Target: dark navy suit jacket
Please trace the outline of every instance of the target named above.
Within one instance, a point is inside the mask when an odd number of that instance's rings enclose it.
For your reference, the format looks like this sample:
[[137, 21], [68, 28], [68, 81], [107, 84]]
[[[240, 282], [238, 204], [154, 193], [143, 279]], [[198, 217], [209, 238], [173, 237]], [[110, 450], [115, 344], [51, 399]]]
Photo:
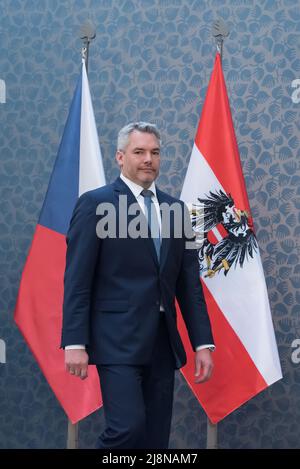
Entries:
[[[117, 237], [100, 239], [96, 233], [96, 225], [101, 216], [96, 214], [98, 203], [109, 202], [115, 205], [119, 218], [119, 195], [126, 195], [128, 205], [137, 202], [129, 187], [118, 177], [116, 182], [83, 194], [78, 200], [73, 213], [67, 237], [67, 250], [64, 286], [62, 345], [85, 344], [89, 355], [89, 364], [118, 364], [141, 365], [150, 362], [160, 315], [165, 315], [170, 342], [174, 355], [176, 368], [182, 367], [186, 362], [186, 356], [176, 323], [175, 296], [179, 304], [193, 349], [202, 344], [213, 344], [213, 339], [199, 275], [197, 253], [196, 249], [186, 249], [186, 237], [175, 238], [172, 226], [170, 238], [162, 238], [160, 261], [159, 263], [152, 238], [120, 238], [117, 231]], [[158, 204], [180, 202], [185, 212], [185, 216], [189, 218], [187, 209], [183, 202], [157, 189]], [[161, 302], [165, 311], [160, 311]], [[129, 216], [128, 221], [134, 218]]]

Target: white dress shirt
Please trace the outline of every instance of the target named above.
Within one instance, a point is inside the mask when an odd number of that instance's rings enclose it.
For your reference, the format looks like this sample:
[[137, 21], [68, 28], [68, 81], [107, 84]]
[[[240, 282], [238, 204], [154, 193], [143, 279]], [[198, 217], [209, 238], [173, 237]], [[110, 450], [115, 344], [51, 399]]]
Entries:
[[[141, 186], [129, 179], [120, 172], [120, 177], [123, 181], [129, 188], [135, 197], [145, 215], [145, 204], [143, 195], [140, 194], [145, 188]], [[156, 193], [156, 189], [154, 180], [148, 189], [148, 190], [152, 191], [153, 194], [151, 198], [156, 210], [159, 224], [159, 229], [161, 233], [161, 219], [160, 208]], [[203, 349], [208, 348], [213, 351], [215, 347], [212, 343], [207, 345], [203, 345], [196, 347], [196, 351]], [[85, 345], [70, 345], [65, 347], [65, 350], [74, 349], [85, 349]], [[163, 305], [161, 303], [160, 307], [160, 311], [164, 311]]]

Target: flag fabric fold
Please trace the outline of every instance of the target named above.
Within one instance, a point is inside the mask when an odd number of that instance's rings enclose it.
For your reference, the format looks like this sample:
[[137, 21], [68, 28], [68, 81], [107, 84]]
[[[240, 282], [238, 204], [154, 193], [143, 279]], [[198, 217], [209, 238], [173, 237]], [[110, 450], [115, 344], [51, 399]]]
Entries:
[[95, 366], [89, 366], [89, 377], [84, 381], [65, 372], [64, 351], [60, 348], [62, 322], [63, 284], [66, 250], [66, 236], [73, 209], [78, 197], [83, 193], [101, 186], [105, 184], [105, 178], [85, 65], [83, 61], [81, 72], [77, 84], [43, 206], [23, 271], [20, 284], [14, 317], [16, 323], [48, 382], [71, 422], [75, 423], [101, 407], [102, 403], [98, 374]]
[[188, 361], [182, 372], [192, 390], [213, 423], [218, 422], [241, 405], [282, 377], [281, 370], [262, 265], [252, 220], [231, 114], [221, 63], [220, 55], [217, 54], [201, 115], [189, 164], [180, 197], [188, 205], [199, 248], [199, 273], [203, 287], [216, 345], [216, 350], [213, 355], [215, 365], [212, 380], [200, 385], [194, 384], [194, 369], [193, 352], [189, 344], [187, 332], [180, 314], [178, 323], [188, 357]]

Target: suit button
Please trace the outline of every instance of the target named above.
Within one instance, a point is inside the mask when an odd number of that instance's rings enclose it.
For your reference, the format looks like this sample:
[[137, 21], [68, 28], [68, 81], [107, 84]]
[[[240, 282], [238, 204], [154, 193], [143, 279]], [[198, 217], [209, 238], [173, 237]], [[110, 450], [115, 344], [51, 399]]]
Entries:
[[161, 303], [158, 301], [156, 301], [156, 305], [159, 305]]

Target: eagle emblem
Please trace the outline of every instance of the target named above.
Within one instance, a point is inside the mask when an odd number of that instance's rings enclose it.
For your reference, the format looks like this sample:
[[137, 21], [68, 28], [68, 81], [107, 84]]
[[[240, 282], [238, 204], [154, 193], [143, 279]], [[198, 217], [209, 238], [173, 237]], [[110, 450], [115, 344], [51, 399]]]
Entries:
[[253, 224], [252, 219], [248, 211], [237, 208], [231, 195], [221, 191], [211, 192], [204, 198], [198, 198], [198, 203], [192, 206], [190, 213], [193, 229], [195, 233], [199, 259], [200, 274], [210, 278], [217, 273], [223, 272], [225, 276], [229, 273], [230, 269], [238, 265], [242, 268], [245, 262], [249, 260], [249, 255], [252, 259], [254, 254], [258, 249], [258, 244], [253, 229]]

